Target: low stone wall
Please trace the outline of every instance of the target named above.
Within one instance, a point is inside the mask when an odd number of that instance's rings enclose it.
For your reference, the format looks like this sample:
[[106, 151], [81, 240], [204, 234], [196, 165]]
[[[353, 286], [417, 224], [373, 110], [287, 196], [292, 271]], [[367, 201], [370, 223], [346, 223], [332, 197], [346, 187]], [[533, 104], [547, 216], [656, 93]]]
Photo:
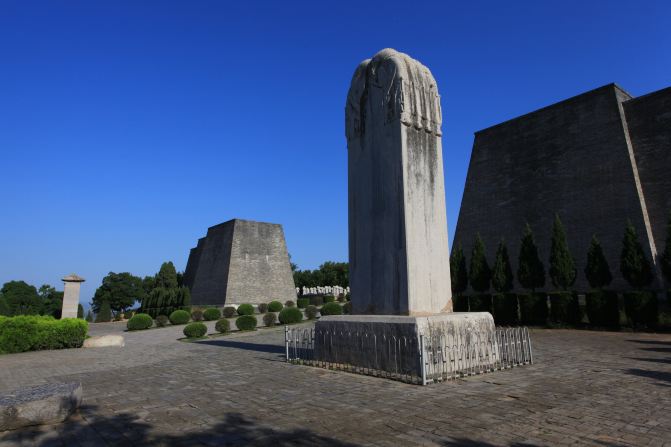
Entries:
[[80, 383], [65, 383], [63, 384], [50, 384], [29, 388], [20, 389], [0, 397], [0, 431], [13, 430], [23, 427], [35, 425], [50, 424], [62, 422], [80, 406], [82, 401], [82, 387]]

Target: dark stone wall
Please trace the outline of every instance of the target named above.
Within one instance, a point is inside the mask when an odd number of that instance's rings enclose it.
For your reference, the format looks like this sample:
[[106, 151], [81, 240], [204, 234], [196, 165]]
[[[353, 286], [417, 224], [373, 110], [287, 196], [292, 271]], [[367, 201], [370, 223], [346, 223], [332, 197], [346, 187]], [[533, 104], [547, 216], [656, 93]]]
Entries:
[[183, 282], [190, 288], [193, 305], [215, 305], [268, 302], [275, 299], [282, 301], [295, 300], [296, 296], [282, 225], [235, 219], [209, 228], [206, 237], [199, 240], [197, 247], [191, 250]]
[[[479, 232], [486, 245], [488, 261], [493, 266], [498, 241], [503, 237], [507, 243], [513, 269], [516, 276], [520, 240], [526, 221], [533, 229], [541, 258], [548, 271], [552, 222], [555, 212], [559, 214], [567, 232], [569, 246], [577, 263], [578, 277], [575, 288], [582, 291], [589, 288], [583, 272], [589, 243], [593, 234], [597, 234], [605, 251], [614, 279], [612, 288], [623, 289], [627, 287], [619, 272], [619, 258], [623, 233], [627, 220], [632, 221], [650, 255], [641, 205], [636, 187], [626, 138], [620, 103], [631, 97], [613, 83], [476, 133], [453, 247], [462, 244], [469, 262], [474, 236]], [[549, 275], [546, 279], [546, 290], [553, 290]]]
[[633, 99], [624, 103], [624, 107], [639, 174], [653, 235], [658, 253], [663, 251], [666, 240], [666, 227], [671, 209], [671, 87], [650, 94]]

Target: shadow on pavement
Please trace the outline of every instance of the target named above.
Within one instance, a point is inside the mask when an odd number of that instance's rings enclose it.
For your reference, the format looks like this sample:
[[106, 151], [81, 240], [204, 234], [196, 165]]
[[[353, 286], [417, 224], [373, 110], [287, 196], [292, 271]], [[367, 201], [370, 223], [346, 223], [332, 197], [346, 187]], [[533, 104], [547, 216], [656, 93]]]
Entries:
[[[625, 371], [625, 373], [632, 375], [658, 380], [662, 382], [666, 382], [671, 383], [671, 372], [661, 371], [657, 371], [638, 369], [630, 369]], [[658, 385], [665, 386], [671, 386], [663, 383], [658, 383]]]
[[231, 340], [219, 340], [216, 339], [212, 340], [205, 340], [196, 342], [194, 343], [233, 348], [268, 353], [285, 354], [285, 347], [283, 346], [268, 344], [251, 343], [247, 342]]

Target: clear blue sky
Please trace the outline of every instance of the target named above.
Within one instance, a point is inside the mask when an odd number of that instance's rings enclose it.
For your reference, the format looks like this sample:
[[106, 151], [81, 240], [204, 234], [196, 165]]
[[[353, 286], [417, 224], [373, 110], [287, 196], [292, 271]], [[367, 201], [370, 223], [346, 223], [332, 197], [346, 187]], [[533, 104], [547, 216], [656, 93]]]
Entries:
[[344, 103], [351, 75], [359, 62], [388, 46], [410, 54], [433, 70], [442, 97], [447, 208], [450, 234], [456, 223], [474, 131], [613, 81], [636, 96], [671, 85], [671, 1], [550, 1], [331, 2], [123, 1], [0, 1], [0, 284], [13, 279], [63, 286], [59, 278], [73, 271], [87, 278], [81, 293], [86, 304], [107, 271], [153, 274], [166, 259], [184, 269], [189, 250], [210, 226], [235, 217], [283, 223], [290, 252], [301, 268], [314, 268], [325, 260], [347, 260], [347, 187]]

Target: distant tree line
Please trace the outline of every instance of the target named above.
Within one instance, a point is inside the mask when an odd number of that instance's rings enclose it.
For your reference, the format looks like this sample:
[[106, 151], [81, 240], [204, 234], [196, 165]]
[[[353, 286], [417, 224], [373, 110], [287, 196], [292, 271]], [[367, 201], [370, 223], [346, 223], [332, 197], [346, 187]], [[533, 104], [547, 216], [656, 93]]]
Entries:
[[312, 270], [299, 270], [296, 265], [292, 263], [292, 268], [295, 286], [300, 288], [304, 287], [331, 286], [349, 287], [349, 264], [345, 262], [339, 262], [327, 261], [320, 265], [318, 269]]
[[[61, 317], [63, 298], [64, 291], [57, 291], [52, 285], [44, 284], [38, 289], [34, 286], [29, 284], [24, 281], [10, 281], [5, 283], [0, 291], [0, 315], [6, 316], [27, 315], [48, 315], [57, 318]], [[83, 319], [83, 307], [79, 304], [78, 316]]]
[[[498, 293], [509, 293], [514, 287], [514, 276], [505, 241], [501, 240], [498, 245], [493, 265], [491, 269], [485, 255], [486, 250], [480, 235], [476, 234], [468, 266], [462, 246], [455, 247], [451, 254], [450, 261], [452, 288], [453, 295], [462, 295], [470, 286], [476, 293], [486, 293], [492, 288]], [[628, 221], [623, 235], [620, 259], [620, 272], [622, 276], [635, 291], [651, 286], [654, 280], [652, 263], [647, 257], [639, 240], [635, 227]], [[578, 272], [576, 261], [569, 249], [565, 229], [558, 215], [555, 215], [552, 231], [550, 254], [548, 261], [548, 275], [555, 290], [568, 291], [575, 283]], [[516, 274], [517, 280], [522, 287], [533, 292], [546, 286], [546, 268], [538, 254], [538, 250], [531, 227], [527, 224], [522, 234]], [[590, 286], [594, 289], [601, 289], [608, 286], [613, 280], [611, 270], [597, 236], [593, 235], [587, 252], [585, 265], [583, 271]], [[664, 250], [660, 256], [661, 268], [666, 280], [671, 283], [671, 215], [667, 227], [667, 238]]]

